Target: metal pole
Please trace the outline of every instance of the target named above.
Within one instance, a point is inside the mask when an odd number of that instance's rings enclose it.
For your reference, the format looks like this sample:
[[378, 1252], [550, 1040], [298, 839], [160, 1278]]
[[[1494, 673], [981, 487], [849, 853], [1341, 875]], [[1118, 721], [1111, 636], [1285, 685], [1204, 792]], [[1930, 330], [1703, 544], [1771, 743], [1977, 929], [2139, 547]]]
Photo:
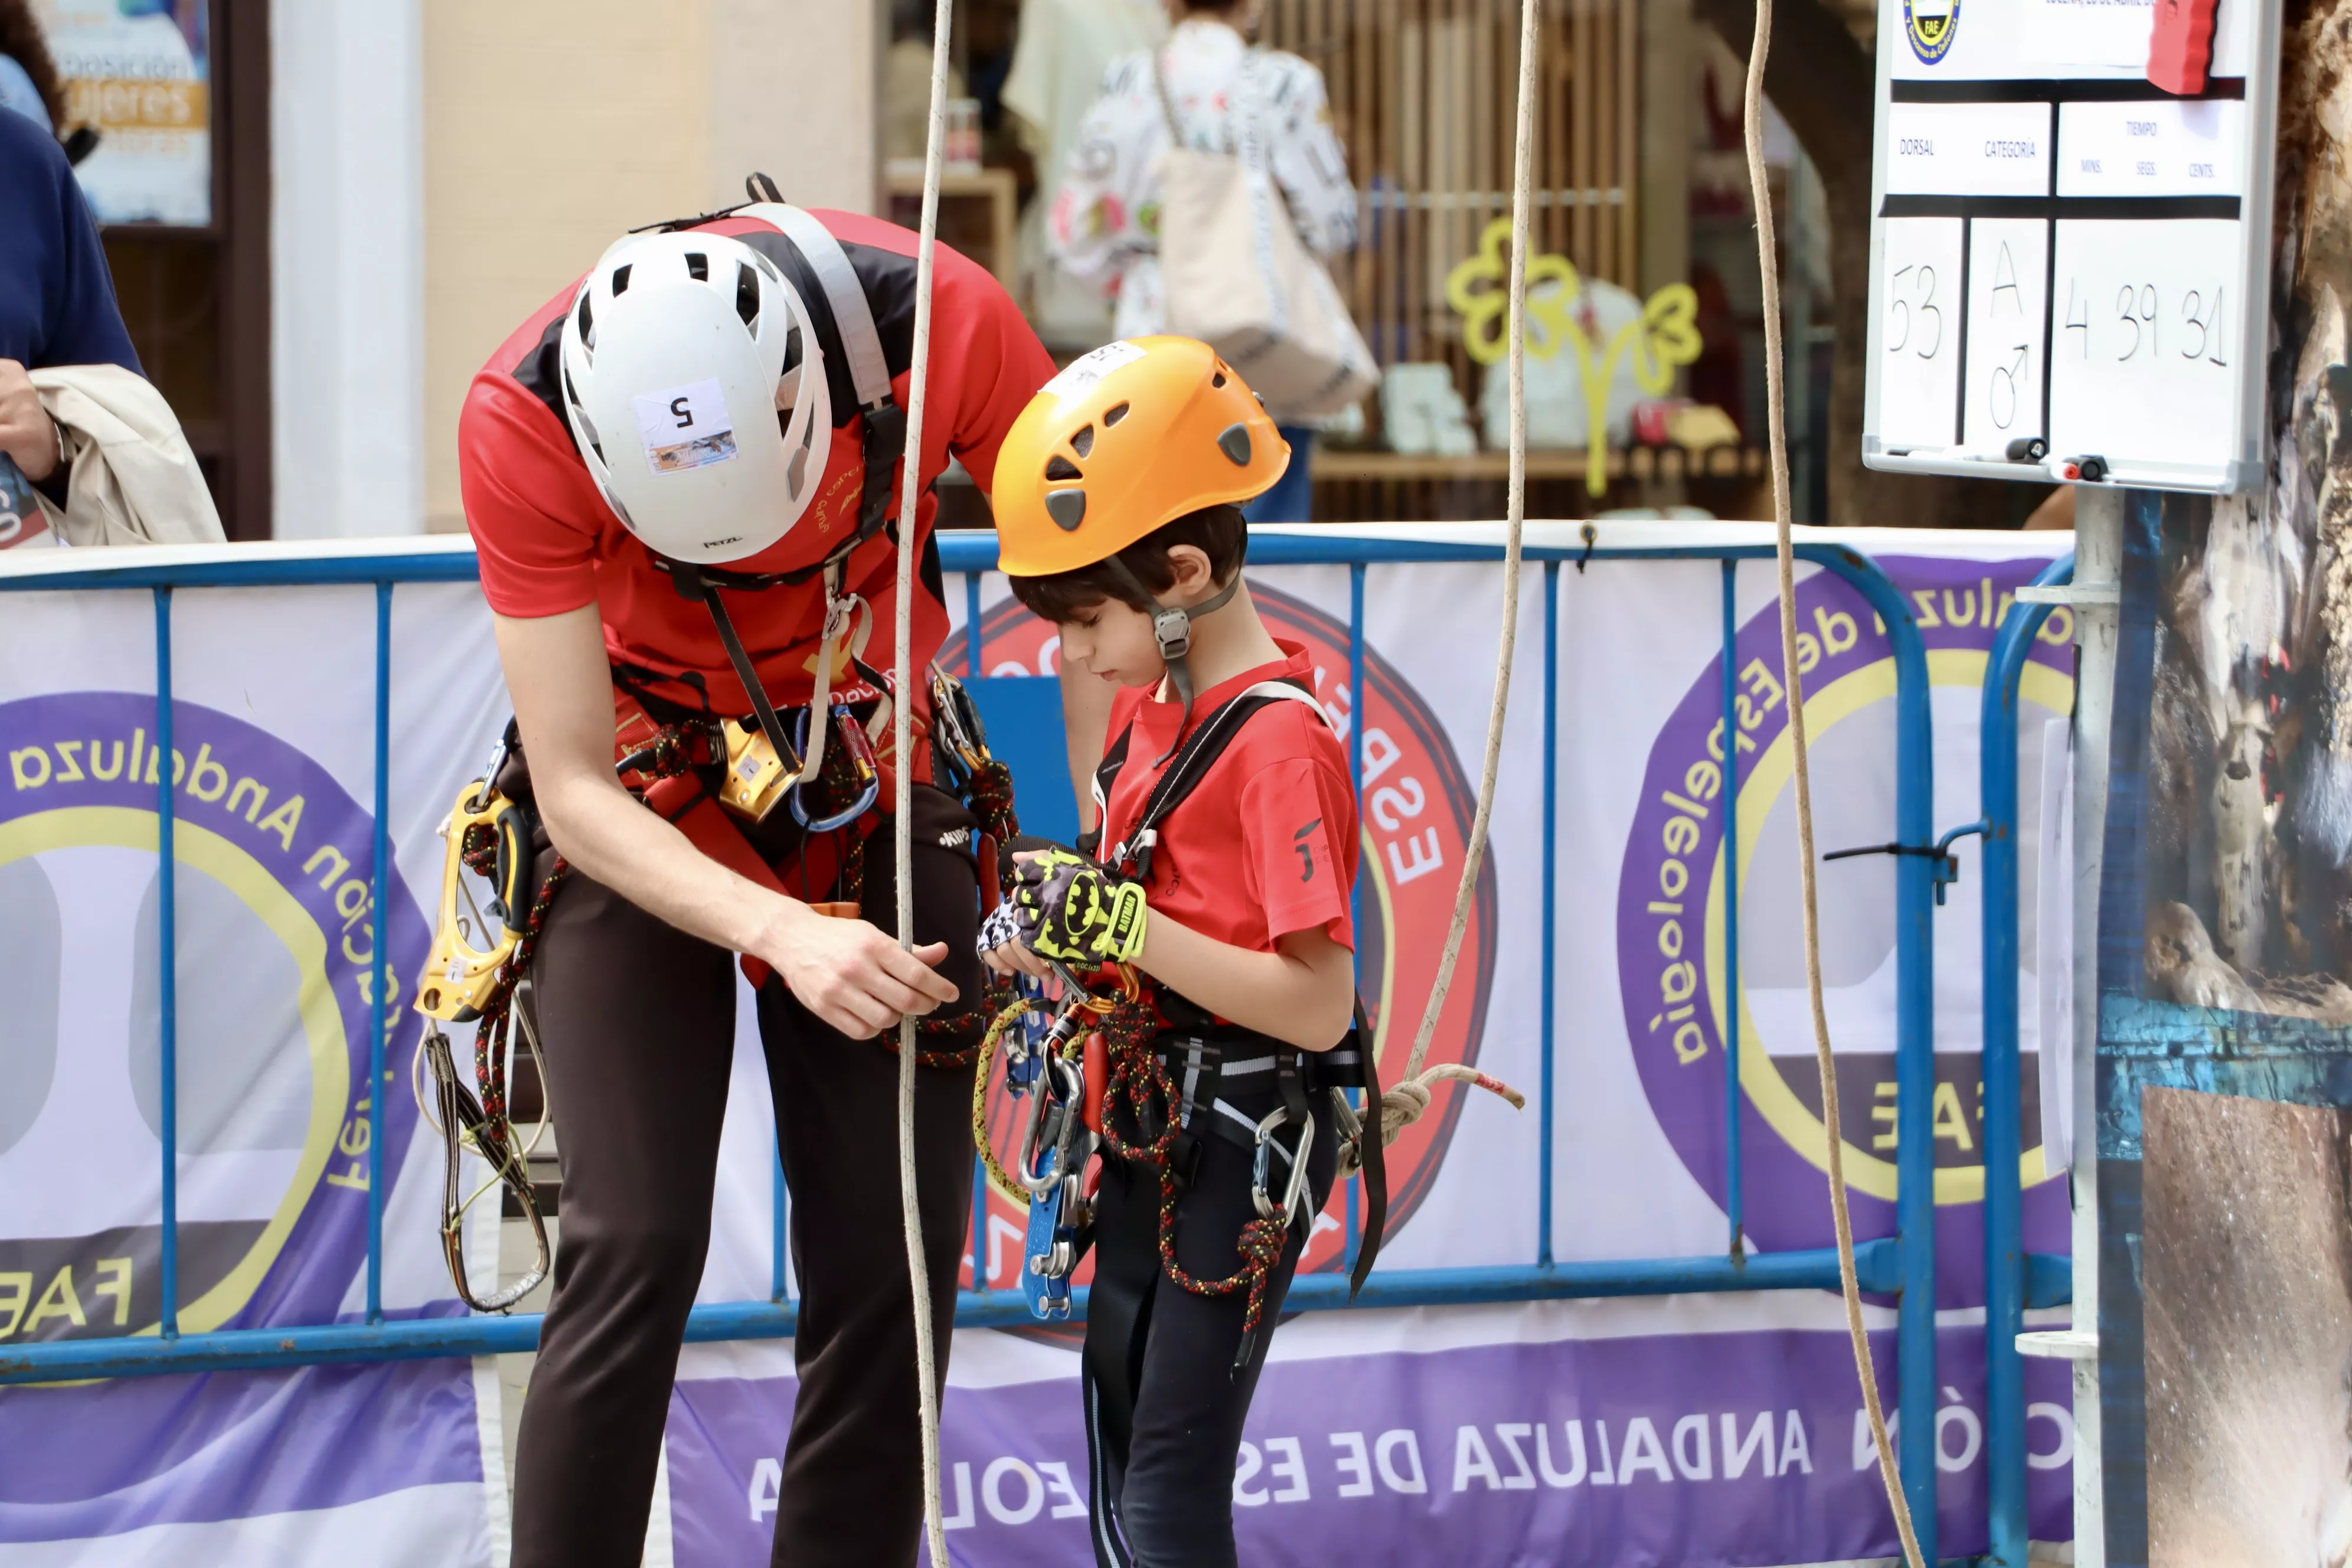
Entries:
[[178, 1338], [178, 1297], [176, 1147], [176, 896], [173, 721], [172, 686], [172, 588], [161, 585], [153, 590], [156, 677], [156, 742], [150, 763], [158, 782], [159, 1109], [162, 1149], [161, 1192], [162, 1225], [160, 1272], [161, 1308], [160, 1334], [166, 1340]]
[[1744, 1194], [1741, 1121], [1739, 935], [1739, 880], [1737, 637], [1736, 560], [1722, 561], [1722, 616], [1721, 668], [1724, 760], [1722, 851], [1725, 867], [1725, 1025], [1723, 1047], [1726, 1077], [1726, 1205], [1728, 1230], [1727, 1255], [1737, 1259], [1744, 1253]]
[[375, 735], [374, 817], [373, 840], [371, 958], [373, 983], [368, 988], [372, 1015], [368, 1082], [363, 1100], [370, 1134], [368, 1145], [366, 1321], [382, 1322], [385, 1066], [392, 1001], [390, 991], [388, 873], [391, 856], [389, 824], [391, 629], [393, 584], [383, 581], [376, 585], [374, 721]]
[[1544, 727], [1541, 910], [1540, 1097], [1538, 1265], [1548, 1268], [1552, 1262], [1555, 1120], [1557, 928], [1556, 924], [1559, 574], [1559, 562], [1545, 563], [1545, 613], [1543, 713]]
[[982, 573], [975, 571], [965, 573], [965, 600], [967, 625], [967, 679], [978, 679], [982, 674]]
[[788, 1192], [779, 1147], [776, 1152], [772, 1171], [772, 1301], [782, 1303], [786, 1300], [786, 1264], [788, 1253]]
[[[1986, 1268], [1987, 1401], [1985, 1426], [1989, 1513], [1988, 1568], [2025, 1568], [2028, 1552], [2027, 1463], [2022, 1370], [2018, 1348], [2025, 1296], [2021, 1218], [2021, 1107], [2019, 1034], [2019, 687], [2050, 605], [2022, 601], [2013, 606], [1994, 639], [1982, 694], [1979, 722], [1982, 905], [1982, 1092], [1983, 1216]], [[2053, 563], [2033, 580], [2037, 587], [2065, 582], [2072, 571], [2071, 556]]]
[[[2074, 612], [2080, 646], [2075, 703], [2073, 837], [2074, 873], [2073, 1082], [2074, 1090], [2072, 1172], [2074, 1285], [2071, 1327], [2095, 1337], [2098, 1322], [2097, 1137], [2095, 1062], [2099, 1029], [2098, 915], [2109, 771], [2109, 735], [2118, 633], [2118, 611], [2126, 495], [2107, 486], [2082, 486], [2077, 491]], [[2076, 1568], [2105, 1568], [2100, 1392], [2096, 1357], [2074, 1362], [2074, 1458], [2073, 1461]]]
[[989, 1184], [984, 1161], [975, 1154], [974, 1162], [971, 1233], [972, 1250], [972, 1290], [976, 1293], [986, 1292], [991, 1287], [985, 1249], [989, 1215]]
[[[1349, 626], [1349, 776], [1359, 812], [1360, 843], [1367, 840], [1361, 830], [1363, 750], [1363, 733], [1370, 705], [1366, 686], [1365, 563], [1356, 562], [1349, 564], [1350, 599]], [[1343, 1269], [1352, 1271], [1361, 1239], [1361, 1188], [1360, 1176], [1349, 1176], [1345, 1190]], [[1351, 928], [1356, 935], [1356, 985], [1360, 995], [1362, 983], [1362, 871], [1360, 867], [1349, 890]], [[1375, 1055], [1366, 1059], [1376, 1061], [1378, 1028], [1376, 1024], [1373, 1038], [1361, 1041], [1361, 1048]], [[1368, 1110], [1359, 1102], [1359, 1113]], [[1376, 1125], [1372, 1136], [1380, 1135]]]

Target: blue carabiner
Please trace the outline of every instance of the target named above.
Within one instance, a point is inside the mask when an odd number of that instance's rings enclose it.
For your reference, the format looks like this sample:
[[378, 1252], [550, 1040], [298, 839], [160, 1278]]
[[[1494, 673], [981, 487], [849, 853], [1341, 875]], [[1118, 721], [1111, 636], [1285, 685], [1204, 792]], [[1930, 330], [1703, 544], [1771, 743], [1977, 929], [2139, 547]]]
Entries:
[[[869, 739], [852, 710], [838, 706], [830, 709], [830, 719], [860, 778], [862, 786], [852, 805], [834, 816], [812, 818], [802, 802], [802, 794], [808, 781], [804, 779], [791, 786], [787, 797], [794, 818], [806, 831], [829, 832], [850, 825], [872, 809], [878, 799], [880, 773]], [[807, 755], [810, 710], [805, 706], [795, 712], [795, 738], [800, 754]]]

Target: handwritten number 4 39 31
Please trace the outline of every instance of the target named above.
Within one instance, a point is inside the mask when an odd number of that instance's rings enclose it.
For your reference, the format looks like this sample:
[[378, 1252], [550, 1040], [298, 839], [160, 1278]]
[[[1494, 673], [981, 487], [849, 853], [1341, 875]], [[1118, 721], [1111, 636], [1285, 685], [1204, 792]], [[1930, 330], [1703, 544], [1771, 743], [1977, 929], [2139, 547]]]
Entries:
[[[2200, 361], [2226, 369], [2223, 326], [2227, 287], [2184, 290], [2168, 311], [2155, 283], [2120, 286], [2113, 299], [2112, 324], [2099, 327], [2103, 339], [2112, 330], [2116, 362], [2122, 363], [2143, 357], [2154, 362], [2162, 357], [2167, 336], [2179, 360]], [[2081, 334], [2075, 341], [2081, 360], [2091, 359], [2094, 325], [2092, 298], [2071, 278], [2063, 330]]]

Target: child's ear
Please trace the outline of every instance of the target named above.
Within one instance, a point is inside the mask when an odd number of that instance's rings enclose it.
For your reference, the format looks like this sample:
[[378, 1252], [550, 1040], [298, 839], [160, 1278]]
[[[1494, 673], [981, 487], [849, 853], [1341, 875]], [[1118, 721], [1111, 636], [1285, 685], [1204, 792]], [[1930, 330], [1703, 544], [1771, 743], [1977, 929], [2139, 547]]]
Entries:
[[1170, 590], [1176, 597], [1186, 598], [1205, 594], [1213, 585], [1213, 574], [1206, 553], [1195, 545], [1180, 544], [1170, 549], [1167, 559], [1173, 579]]

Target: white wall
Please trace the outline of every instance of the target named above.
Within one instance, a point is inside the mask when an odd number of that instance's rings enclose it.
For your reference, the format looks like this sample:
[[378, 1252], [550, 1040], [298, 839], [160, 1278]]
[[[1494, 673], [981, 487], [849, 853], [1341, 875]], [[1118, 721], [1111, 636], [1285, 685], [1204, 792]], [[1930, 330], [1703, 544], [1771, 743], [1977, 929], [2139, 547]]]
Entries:
[[275, 531], [279, 538], [358, 537], [424, 531], [423, 110], [419, 0], [274, 0], [271, 6], [272, 286]]

